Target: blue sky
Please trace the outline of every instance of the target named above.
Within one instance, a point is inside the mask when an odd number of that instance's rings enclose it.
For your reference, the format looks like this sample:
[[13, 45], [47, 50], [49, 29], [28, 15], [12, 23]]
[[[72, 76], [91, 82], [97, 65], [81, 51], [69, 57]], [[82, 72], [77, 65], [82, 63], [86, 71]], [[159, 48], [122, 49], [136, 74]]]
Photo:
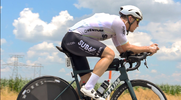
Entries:
[[[128, 37], [130, 43], [141, 46], [148, 45], [152, 43], [156, 43], [159, 45], [160, 49], [156, 55], [147, 58], [149, 69], [148, 69], [142, 64], [139, 71], [129, 72], [130, 80], [135, 78], [148, 80], [158, 84], [177, 84], [181, 85], [181, 27], [181, 0], [150, 0], [146, 2], [143, 0], [98, 0], [100, 1], [94, 0], [46, 0], [40, 1], [28, 0], [2, 0], [1, 3], [1, 64], [12, 63], [15, 59], [9, 55], [23, 55], [23, 58], [18, 59], [21, 65], [22, 63], [30, 66], [21, 66], [18, 70], [18, 74], [25, 78], [34, 78], [34, 68], [32, 66], [35, 64], [41, 64], [44, 68], [41, 68], [41, 75], [48, 75], [57, 76], [65, 79], [70, 81], [72, 79], [70, 75], [71, 69], [65, 67], [65, 55], [56, 50], [55, 46], [60, 45], [63, 35], [67, 32], [68, 28], [75, 24], [75, 23], [96, 13], [106, 13], [118, 15], [119, 8], [123, 5], [134, 5], [140, 8], [142, 12], [144, 17], [138, 28], [134, 32], [129, 34]], [[1, 66], [1, 78], [9, 78], [12, 74], [13, 66]], [[116, 53], [116, 57], [120, 57], [114, 46], [111, 40], [107, 40], [103, 42], [113, 49]], [[93, 67], [99, 58], [88, 58], [91, 68]], [[108, 72], [106, 72], [99, 81], [101, 82], [108, 77]], [[117, 72], [113, 72], [113, 80], [120, 74]]]

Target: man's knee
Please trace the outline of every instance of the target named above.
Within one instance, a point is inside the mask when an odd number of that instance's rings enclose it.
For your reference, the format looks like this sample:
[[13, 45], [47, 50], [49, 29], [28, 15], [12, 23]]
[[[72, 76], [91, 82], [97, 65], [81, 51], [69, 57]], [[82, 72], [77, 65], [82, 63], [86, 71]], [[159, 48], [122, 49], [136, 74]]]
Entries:
[[115, 54], [113, 50], [108, 47], [106, 47], [102, 55], [102, 57], [105, 57], [111, 60], [113, 60], [115, 56]]

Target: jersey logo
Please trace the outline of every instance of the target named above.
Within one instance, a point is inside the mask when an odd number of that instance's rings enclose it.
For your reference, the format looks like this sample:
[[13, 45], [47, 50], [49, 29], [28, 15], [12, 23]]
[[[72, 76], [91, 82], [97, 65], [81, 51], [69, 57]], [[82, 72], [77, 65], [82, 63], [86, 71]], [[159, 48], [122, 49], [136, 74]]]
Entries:
[[103, 48], [104, 47], [100, 47], [97, 53], [95, 54], [98, 56], [99, 56]]
[[106, 34], [102, 34], [102, 36], [103, 40], [107, 39], [108, 35]]
[[78, 42], [78, 46], [79, 44], [81, 48], [89, 52], [93, 52], [97, 50], [96, 49], [90, 46], [82, 40], [81, 40]]
[[123, 25], [122, 29], [123, 27], [123, 33], [125, 36], [125, 27]]
[[105, 30], [101, 29], [85, 29], [84, 31], [85, 33], [90, 32], [103, 32]]

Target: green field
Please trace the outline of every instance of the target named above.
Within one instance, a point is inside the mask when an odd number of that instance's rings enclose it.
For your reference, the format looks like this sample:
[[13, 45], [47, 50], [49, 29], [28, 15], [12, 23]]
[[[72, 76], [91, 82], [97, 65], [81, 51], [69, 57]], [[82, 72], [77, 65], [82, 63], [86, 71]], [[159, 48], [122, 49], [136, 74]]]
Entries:
[[[0, 80], [1, 82], [0, 87], [1, 85], [1, 88], [5, 87], [9, 87], [10, 89], [10, 90], [18, 92], [22, 91], [21, 90], [25, 85], [26, 84], [32, 79], [30, 79], [16, 78], [14, 79], [2, 79]], [[174, 85], [164, 84], [160, 84], [162, 85], [157, 85], [159, 88], [167, 94], [176, 95], [180, 95], [181, 93], [181, 86], [179, 85]], [[100, 84], [96, 84], [95, 89], [96, 89], [98, 88]], [[75, 83], [71, 85], [75, 88], [76, 86]]]

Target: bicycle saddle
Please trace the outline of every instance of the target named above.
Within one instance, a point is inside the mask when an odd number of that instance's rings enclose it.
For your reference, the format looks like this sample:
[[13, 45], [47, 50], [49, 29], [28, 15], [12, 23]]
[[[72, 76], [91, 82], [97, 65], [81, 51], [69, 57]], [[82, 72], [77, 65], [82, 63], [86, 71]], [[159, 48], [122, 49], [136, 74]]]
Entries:
[[59, 51], [64, 53], [69, 57], [70, 57], [69, 53], [61, 47], [57, 46], [56, 47]]

